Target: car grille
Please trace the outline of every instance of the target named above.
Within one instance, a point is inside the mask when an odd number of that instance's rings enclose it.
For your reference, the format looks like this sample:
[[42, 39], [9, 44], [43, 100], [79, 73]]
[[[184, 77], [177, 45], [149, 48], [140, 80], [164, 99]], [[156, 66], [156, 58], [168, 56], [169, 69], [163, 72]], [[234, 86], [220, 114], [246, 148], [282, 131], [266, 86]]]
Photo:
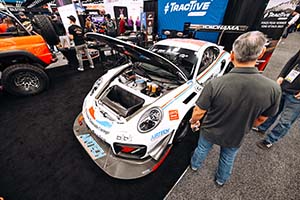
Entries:
[[145, 145], [130, 145], [119, 143], [114, 143], [113, 146], [115, 152], [117, 156], [124, 157], [122, 158], [136, 159], [140, 159], [146, 154], [147, 148]]

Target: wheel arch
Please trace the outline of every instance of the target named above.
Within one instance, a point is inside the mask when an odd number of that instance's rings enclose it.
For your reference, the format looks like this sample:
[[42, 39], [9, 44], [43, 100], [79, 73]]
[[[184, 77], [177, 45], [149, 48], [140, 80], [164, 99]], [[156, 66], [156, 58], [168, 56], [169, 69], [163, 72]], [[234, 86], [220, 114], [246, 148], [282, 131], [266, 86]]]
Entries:
[[34, 55], [29, 52], [25, 51], [17, 50], [12, 50], [10, 51], [0, 52], [0, 60], [2, 64], [0, 66], [1, 67], [0, 70], [3, 71], [3, 70], [11, 65], [19, 63], [25, 63], [29, 62], [31, 64], [38, 63], [35, 65], [43, 69], [48, 65]]
[[178, 127], [174, 132], [174, 135], [172, 141], [174, 143], [178, 143], [185, 137], [189, 130], [191, 130], [189, 126], [188, 122], [192, 115], [193, 109], [193, 107], [192, 106], [184, 116], [180, 122], [179, 126]]

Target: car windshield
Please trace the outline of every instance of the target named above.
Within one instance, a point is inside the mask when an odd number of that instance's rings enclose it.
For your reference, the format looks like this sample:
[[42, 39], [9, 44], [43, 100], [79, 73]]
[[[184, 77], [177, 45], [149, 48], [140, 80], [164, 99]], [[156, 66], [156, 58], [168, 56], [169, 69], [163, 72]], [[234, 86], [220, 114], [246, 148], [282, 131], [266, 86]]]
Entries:
[[158, 45], [154, 45], [151, 50], [152, 51], [164, 57], [173, 63], [181, 69], [185, 74], [188, 78], [190, 78], [194, 72], [197, 61], [197, 52], [195, 51], [190, 50], [182, 48], [172, 46]]

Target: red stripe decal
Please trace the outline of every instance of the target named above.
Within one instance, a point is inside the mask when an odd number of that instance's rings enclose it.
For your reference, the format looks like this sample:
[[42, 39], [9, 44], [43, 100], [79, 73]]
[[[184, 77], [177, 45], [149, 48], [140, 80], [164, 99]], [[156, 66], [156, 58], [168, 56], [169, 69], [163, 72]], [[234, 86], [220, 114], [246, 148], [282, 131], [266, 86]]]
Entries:
[[161, 159], [157, 164], [153, 166], [152, 171], [153, 172], [158, 169], [158, 168], [163, 162], [166, 158], [170, 151], [172, 147], [173, 146], [170, 146], [166, 153], [164, 155]]

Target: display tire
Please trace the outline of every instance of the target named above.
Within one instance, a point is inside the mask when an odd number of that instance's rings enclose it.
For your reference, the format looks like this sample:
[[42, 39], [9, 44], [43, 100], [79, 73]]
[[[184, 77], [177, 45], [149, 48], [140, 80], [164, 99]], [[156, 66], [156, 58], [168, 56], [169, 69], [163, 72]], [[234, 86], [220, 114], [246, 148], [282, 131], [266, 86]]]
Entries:
[[49, 45], [57, 45], [59, 42], [59, 38], [55, 31], [55, 30], [48, 16], [44, 15], [35, 15], [33, 18], [33, 20], [35, 24], [38, 28], [40, 33], [42, 36], [46, 41]]
[[29, 64], [16, 64], [10, 66], [3, 71], [1, 80], [3, 86], [6, 91], [14, 95], [19, 96], [25, 96], [34, 95], [39, 93], [43, 91], [49, 87], [49, 78], [46, 72], [41, 68], [37, 66]]

